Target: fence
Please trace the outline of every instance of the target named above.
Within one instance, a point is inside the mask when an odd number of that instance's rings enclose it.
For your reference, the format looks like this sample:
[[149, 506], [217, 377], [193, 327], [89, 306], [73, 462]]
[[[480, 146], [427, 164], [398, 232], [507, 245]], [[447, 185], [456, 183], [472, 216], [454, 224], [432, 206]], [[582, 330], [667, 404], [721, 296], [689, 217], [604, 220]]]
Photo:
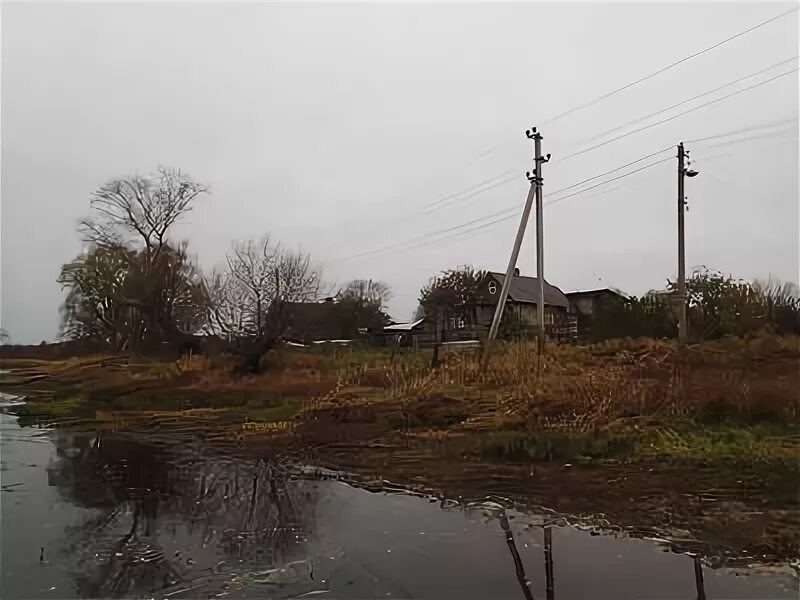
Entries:
[[[453, 329], [446, 329], [443, 337], [442, 332], [422, 331], [411, 334], [411, 346], [418, 348], [432, 347], [438, 343], [459, 342], [477, 340], [482, 344], [488, 336], [488, 327], [474, 325]], [[573, 342], [578, 340], [578, 330], [577, 319], [571, 315], [558, 322], [545, 325], [545, 334], [547, 339], [565, 342]], [[511, 340], [535, 340], [538, 336], [538, 326], [529, 324], [517, 324], [502, 328], [498, 334], [498, 339]]]

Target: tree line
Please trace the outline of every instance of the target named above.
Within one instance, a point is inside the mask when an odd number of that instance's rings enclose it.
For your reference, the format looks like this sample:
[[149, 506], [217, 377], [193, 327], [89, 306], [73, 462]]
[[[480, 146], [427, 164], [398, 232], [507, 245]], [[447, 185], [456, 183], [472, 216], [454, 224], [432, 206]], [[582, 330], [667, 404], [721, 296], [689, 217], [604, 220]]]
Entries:
[[189, 243], [172, 239], [174, 225], [194, 207], [196, 201], [210, 191], [177, 169], [161, 168], [154, 175], [129, 177], [104, 183], [90, 195], [90, 215], [79, 222], [78, 231], [86, 247], [79, 256], [62, 266], [58, 280], [67, 294], [61, 309], [61, 340], [97, 340], [119, 351], [154, 352], [167, 345], [184, 349], [198, 346], [198, 336], [214, 336], [226, 349], [242, 356], [241, 369], [258, 371], [258, 358], [277, 344], [292, 326], [292, 306], [319, 301], [325, 291], [342, 318], [344, 336], [364, 327], [382, 326], [388, 319], [385, 308], [392, 291], [382, 282], [355, 280], [339, 289], [323, 282], [322, 275], [309, 254], [284, 248], [269, 237], [234, 243], [222, 267], [205, 274], [189, 253]]
[[[153, 175], [128, 177], [106, 182], [89, 196], [90, 215], [79, 222], [78, 231], [86, 246], [80, 255], [62, 266], [58, 279], [67, 295], [61, 309], [61, 340], [98, 340], [115, 350], [147, 353], [168, 346], [183, 350], [197, 347], [199, 336], [215, 338], [225, 350], [241, 356], [240, 370], [257, 371], [260, 357], [279, 343], [292, 329], [297, 305], [330, 299], [327, 321], [337, 323], [336, 337], [352, 338], [365, 329], [381, 327], [389, 322], [386, 306], [392, 291], [384, 282], [357, 279], [339, 288], [325, 282], [309, 254], [288, 249], [266, 235], [260, 239], [233, 243], [222, 266], [205, 274], [189, 252], [189, 242], [173, 240], [174, 227], [209, 190], [177, 169], [161, 168]], [[788, 333], [800, 333], [800, 301], [795, 285], [746, 282], [706, 268], [694, 272], [687, 282], [691, 334], [700, 340], [766, 329]], [[664, 294], [653, 293], [601, 308], [592, 318], [592, 336], [598, 339], [614, 337], [673, 337], [677, 331], [673, 304], [668, 299], [676, 285], [669, 281]], [[466, 266], [443, 271], [420, 290], [417, 317], [428, 316], [437, 332], [454, 315], [474, 324], [480, 288], [488, 272]]]
[[[746, 281], [707, 267], [699, 267], [687, 279], [687, 300], [690, 337], [695, 340], [716, 339], [727, 335], [742, 336], [764, 331], [786, 334], [800, 334], [800, 294], [796, 285], [774, 281]], [[613, 338], [634, 337], [677, 338], [677, 311], [673, 300], [677, 282], [667, 281], [665, 290], [653, 290], [639, 297], [622, 295], [619, 301], [600, 303], [591, 317], [584, 322], [586, 337], [596, 341]], [[420, 289], [420, 306], [416, 316], [430, 318], [436, 331], [453, 318], [458, 318], [469, 324], [476, 324], [477, 305], [482, 302], [480, 292], [489, 273], [467, 265], [445, 270]], [[508, 315], [503, 318], [500, 336], [512, 334], [516, 325]]]

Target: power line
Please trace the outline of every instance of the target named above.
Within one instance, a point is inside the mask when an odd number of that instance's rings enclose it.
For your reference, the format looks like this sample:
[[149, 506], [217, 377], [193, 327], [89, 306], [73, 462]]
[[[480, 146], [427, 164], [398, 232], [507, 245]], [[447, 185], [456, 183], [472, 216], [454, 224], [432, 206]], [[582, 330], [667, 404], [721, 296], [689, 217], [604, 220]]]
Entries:
[[644, 170], [673, 159], [671, 156], [654, 162], [622, 175], [599, 183], [584, 189], [550, 201], [544, 204], [546, 205], [550, 205], [591, 190], [606, 184], [629, 176]]
[[715, 99], [692, 108], [662, 120], [620, 135], [582, 150], [573, 153], [560, 159], [559, 163], [571, 158], [596, 149], [629, 136], [651, 128], [668, 122], [687, 114], [750, 90], [754, 89], [795, 72], [799, 69], [795, 68], [758, 83]]
[[[514, 206], [450, 227], [379, 248], [351, 255], [338, 259], [333, 262], [348, 260], [387, 251], [409, 250], [408, 246], [425, 246], [433, 244], [488, 228], [518, 216], [521, 207]], [[668, 161], [674, 157], [667, 157], [634, 170], [577, 191], [562, 197], [549, 200], [545, 205], [550, 205], [587, 192], [607, 184], [630, 176]], [[664, 148], [618, 167], [586, 179], [556, 191], [552, 194], [558, 194], [598, 178], [615, 172], [664, 152], [670, 148]], [[697, 141], [725, 137], [737, 133], [752, 131], [784, 124], [798, 119], [792, 118], [715, 135], [692, 141]], [[587, 197], [589, 198], [600, 196], [620, 189], [623, 185]], [[460, 232], [460, 230], [471, 225], [474, 226]], [[443, 237], [435, 237], [443, 234], [450, 234]], [[789, 74], [797, 69], [778, 76]], [[495, 219], [485, 223], [486, 219]], [[713, 102], [726, 98], [724, 97]]]
[[796, 132], [789, 130], [785, 130], [781, 131], [777, 131], [758, 135], [754, 135], [716, 143], [701, 147], [704, 149], [708, 149], [719, 148], [736, 144], [747, 141], [755, 141], [765, 139], [771, 139], [776, 138], [782, 135], [796, 133]]
[[[515, 170], [507, 170], [500, 174], [460, 191], [441, 198], [435, 202], [425, 210], [426, 213], [435, 211], [457, 201], [462, 201], [484, 192], [503, 185], [518, 178], [518, 172]], [[464, 194], [472, 191], [487, 184], [493, 184], [485, 188], [463, 198], [458, 198]]]
[[728, 137], [761, 129], [767, 129], [798, 121], [798, 117], [796, 116], [785, 119], [757, 125], [746, 128], [741, 128], [713, 135], [685, 141], [688, 143], [697, 143], [720, 138]]
[[[436, 211], [458, 202], [463, 202], [487, 192], [509, 184], [518, 179], [514, 170], [507, 170], [499, 174], [459, 191], [442, 197], [432, 203], [424, 212], [428, 213]], [[797, 70], [795, 69], [770, 79], [696, 107], [664, 120], [630, 132], [594, 146], [553, 161], [554, 163], [571, 158], [651, 127], [656, 126], [703, 107], [764, 84]], [[588, 179], [558, 191], [556, 193], [572, 188], [640, 161], [655, 155], [659, 153], [653, 153], [611, 171], [597, 175]], [[782, 124], [797, 119], [795, 118], [768, 124], [761, 125], [737, 131], [741, 133], [760, 128]], [[732, 132], [689, 141], [687, 143], [703, 141], [717, 137], [724, 137], [738, 132]], [[490, 153], [493, 148], [478, 156], [478, 159]]]
[[[387, 250], [398, 251], [419, 247], [426, 246], [478, 231], [517, 217], [522, 208], [514, 207], [477, 220], [476, 221], [510, 212], [512, 213], [489, 222], [478, 225], [463, 231], [456, 231], [450, 234], [440, 238], [424, 240], [420, 242], [416, 242], [409, 240], [393, 245], [404, 247], [390, 248], [387, 247], [358, 255], [363, 256], [367, 254], [373, 254]], [[447, 230], [437, 232], [428, 235], [438, 235]], [[466, 224], [460, 226], [449, 229], [456, 229], [465, 226]], [[407, 248], [408, 244], [413, 245]], [[469, 222], [474, 223], [475, 221]]]
[[704, 97], [740, 82], [751, 78], [795, 60], [799, 57], [795, 56], [781, 61], [758, 71], [749, 74], [697, 95], [657, 111], [628, 122], [591, 137], [586, 140], [591, 141], [624, 128], [628, 126], [645, 120], [663, 113], [700, 98]]
[[723, 40], [713, 45], [670, 64], [634, 81], [598, 97], [591, 101], [568, 110], [543, 122], [542, 125], [546, 125], [566, 116], [583, 109], [612, 96], [633, 86], [648, 80], [687, 61], [721, 46], [726, 43], [745, 35], [798, 10], [798, 8], [793, 8]]
[[696, 157], [692, 158], [692, 162], [699, 162], [701, 165], [724, 157], [733, 156], [737, 154], [736, 152], [728, 152], [726, 153], [719, 154], [708, 156], [704, 156]]
[[445, 204], [438, 207], [436, 209], [425, 211], [427, 213], [433, 212], [438, 209], [458, 203], [464, 203], [468, 200], [480, 195], [488, 191], [502, 187], [514, 181], [518, 181], [520, 178], [518, 173], [505, 178], [495, 184], [476, 191], [466, 196], [450, 201]]
[[672, 145], [661, 150], [647, 155], [616, 168], [594, 176], [551, 193], [551, 196], [573, 188], [603, 176], [610, 174], [637, 163], [672, 149]]
[[[513, 206], [460, 224], [375, 249], [346, 256], [334, 261], [342, 261], [354, 259], [391, 250], [394, 251], [406, 249], [409, 244], [413, 246], [423, 246], [453, 238], [468, 233], [476, 231], [495, 225], [513, 218], [519, 214], [521, 207]], [[553, 204], [561, 200], [581, 194], [611, 182], [619, 180], [671, 159], [673, 157], [668, 157], [621, 175], [604, 181], [561, 198], [550, 200], [546, 205]], [[664, 149], [621, 166], [606, 173], [598, 175], [553, 193], [555, 194], [586, 182], [616, 171], [656, 155], [667, 150]], [[451, 234], [441, 238], [430, 239], [443, 234]], [[458, 231], [472, 225], [472, 227], [463, 231]], [[488, 219], [496, 220], [482, 223]]]
[[410, 239], [405, 241], [392, 244], [376, 249], [351, 255], [338, 259], [340, 261], [349, 260], [395, 248], [427, 238], [433, 235], [437, 235], [460, 229], [469, 225], [507, 213], [511, 210], [516, 210], [516, 207], [512, 209], [507, 209], [468, 221], [464, 223], [454, 226], [419, 236]]
[[[510, 169], [493, 177], [486, 181], [476, 184], [458, 192], [438, 199], [431, 202], [431, 206], [435, 205], [442, 201], [462, 194], [470, 191], [486, 183], [502, 177], [512, 172]], [[493, 146], [487, 148], [468, 162], [461, 166], [455, 168], [454, 170], [470, 167], [495, 151], [499, 147]], [[437, 177], [432, 177], [427, 179], [426, 185], [438, 183], [445, 177], [440, 175]], [[388, 219], [380, 222], [378, 225], [393, 223], [398, 221], [394, 219]], [[403, 198], [406, 194], [401, 194], [393, 197], [393, 200], [398, 200]], [[405, 221], [408, 217], [401, 217], [400, 220]], [[419, 192], [413, 192], [415, 195]]]
[[[432, 212], [439, 209], [456, 202], [463, 202], [471, 198], [496, 188], [500, 187], [518, 179], [518, 175], [515, 174], [483, 189], [480, 189], [464, 197], [453, 200], [433, 209], [430, 209], [424, 212]], [[653, 153], [642, 157], [636, 160], [618, 167], [609, 171], [591, 177], [567, 187], [556, 191], [551, 194], [555, 194], [578, 186], [598, 178], [620, 170], [626, 167], [671, 149], [673, 147], [668, 147]]]

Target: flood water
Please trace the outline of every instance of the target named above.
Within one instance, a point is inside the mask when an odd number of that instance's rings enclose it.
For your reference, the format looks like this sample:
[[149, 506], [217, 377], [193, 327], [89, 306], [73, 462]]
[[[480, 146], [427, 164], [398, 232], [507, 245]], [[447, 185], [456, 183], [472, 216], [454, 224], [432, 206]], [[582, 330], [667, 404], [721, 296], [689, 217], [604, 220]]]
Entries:
[[165, 449], [128, 436], [94, 430], [90, 424], [52, 429], [20, 426], [16, 416], [0, 414], [0, 449], [2, 453], [2, 572], [0, 598], [104, 597], [179, 598], [239, 597], [258, 598], [547, 598], [672, 598], [797, 598], [797, 580], [787, 572], [745, 574], [704, 567], [690, 556], [669, 552], [656, 541], [592, 533], [563, 524], [547, 512], [505, 508], [494, 499], [464, 503], [404, 493], [372, 492], [322, 475], [316, 469], [269, 460], [211, 454], [203, 444], [178, 444]]

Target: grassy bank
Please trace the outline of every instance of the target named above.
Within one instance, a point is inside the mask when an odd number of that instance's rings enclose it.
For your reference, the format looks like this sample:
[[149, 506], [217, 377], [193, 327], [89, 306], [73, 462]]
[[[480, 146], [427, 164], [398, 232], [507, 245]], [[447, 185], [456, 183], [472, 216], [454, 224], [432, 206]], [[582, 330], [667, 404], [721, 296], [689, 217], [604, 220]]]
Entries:
[[0, 378], [0, 390], [30, 397], [22, 411], [28, 419], [94, 415], [98, 411], [183, 411], [206, 408], [225, 409], [250, 422], [292, 422], [309, 444], [322, 443], [338, 435], [361, 443], [387, 436], [421, 440], [448, 440], [448, 448], [461, 457], [500, 461], [530, 461], [665, 460], [796, 465], [800, 344], [797, 337], [763, 336], [746, 339], [731, 338], [678, 349], [674, 344], [656, 340], [623, 340], [588, 346], [551, 345], [545, 358], [539, 359], [530, 344], [499, 344], [487, 370], [481, 373], [476, 354], [449, 354], [439, 368], [431, 370], [429, 352], [394, 353], [375, 349], [332, 348], [315, 351], [278, 351], [265, 357], [263, 375], [233, 379], [231, 357], [187, 357], [171, 364], [126, 357], [92, 357], [59, 361], [2, 361], [0, 367], [12, 371]]

